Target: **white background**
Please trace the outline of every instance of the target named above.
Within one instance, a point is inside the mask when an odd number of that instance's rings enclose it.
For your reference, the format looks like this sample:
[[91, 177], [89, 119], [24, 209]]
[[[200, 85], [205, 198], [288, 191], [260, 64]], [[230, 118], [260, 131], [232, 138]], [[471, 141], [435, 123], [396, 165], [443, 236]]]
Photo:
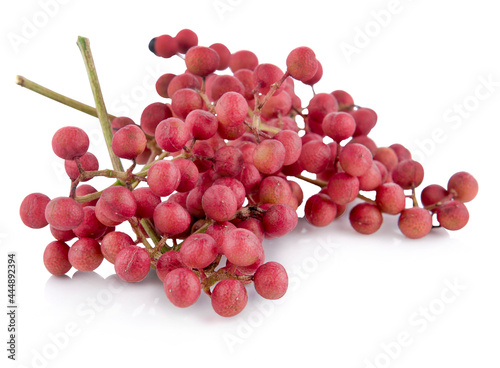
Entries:
[[[18, 363], [26, 367], [148, 366], [181, 364], [187, 367], [225, 365], [244, 367], [264, 366], [377, 367], [444, 367], [499, 366], [500, 311], [496, 193], [497, 188], [500, 86], [499, 12], [494, 1], [480, 0], [474, 2], [417, 0], [337, 1], [274, 1], [248, 0], [144, 1], [25, 1], [2, 3], [0, 24], [2, 28], [0, 83], [2, 113], [1, 154], [3, 166], [0, 236], [1, 291], [0, 346], [2, 366], [7, 361], [6, 274], [7, 252], [17, 252], [18, 267]], [[316, 86], [317, 93], [343, 89], [351, 93], [357, 104], [375, 109], [380, 119], [371, 136], [382, 147], [398, 142], [408, 146], [426, 169], [424, 185], [437, 183], [445, 186], [452, 173], [463, 170], [473, 173], [481, 185], [478, 197], [468, 205], [471, 217], [467, 227], [454, 233], [439, 229], [420, 241], [405, 239], [397, 229], [396, 218], [387, 216], [379, 233], [366, 237], [352, 231], [345, 216], [326, 228], [316, 229], [301, 220], [295, 231], [282, 239], [264, 242], [268, 260], [280, 261], [287, 269], [291, 280], [289, 293], [278, 303], [266, 302], [249, 286], [249, 304], [241, 314], [228, 320], [215, 315], [205, 294], [191, 308], [179, 309], [170, 304], [154, 274], [140, 284], [126, 285], [116, 280], [111, 266], [103, 264], [95, 273], [69, 273], [69, 277], [51, 278], [42, 263], [43, 248], [51, 239], [48, 229], [30, 230], [21, 223], [18, 214], [21, 201], [30, 192], [42, 192], [52, 197], [68, 194], [70, 184], [50, 146], [52, 134], [63, 125], [78, 125], [91, 134], [91, 151], [100, 158], [101, 168], [109, 167], [97, 120], [14, 85], [15, 75], [21, 75], [68, 96], [92, 104], [92, 95], [76, 41], [78, 34], [89, 38], [109, 113], [128, 115], [138, 122], [142, 108], [157, 100], [153, 79], [166, 72], [183, 72], [182, 59], [158, 59], [147, 50], [149, 39], [160, 34], [174, 35], [185, 27], [198, 32], [200, 45], [222, 42], [233, 52], [244, 48], [254, 51], [262, 62], [272, 62], [284, 69], [286, 56], [295, 46], [306, 45], [314, 49], [324, 68], [324, 77]], [[312, 90], [298, 86], [298, 93], [306, 106]], [[348, 44], [357, 49], [349, 58], [343, 50]], [[315, 189], [305, 185], [306, 196], [314, 193]]]

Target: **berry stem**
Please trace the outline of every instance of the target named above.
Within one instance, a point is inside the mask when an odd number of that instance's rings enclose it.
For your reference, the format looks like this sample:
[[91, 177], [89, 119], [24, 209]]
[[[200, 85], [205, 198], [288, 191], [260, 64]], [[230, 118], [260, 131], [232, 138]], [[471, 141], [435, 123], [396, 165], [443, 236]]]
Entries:
[[206, 86], [206, 79], [204, 76], [202, 79], [202, 82], [200, 90], [197, 90], [198, 93], [204, 102], [207, 108], [211, 113], [215, 115], [216, 114], [215, 109], [215, 107], [209, 99], [207, 95], [205, 90]]
[[454, 197], [455, 197], [453, 193], [449, 193], [449, 194], [436, 203], [428, 206], [425, 206], [424, 208], [431, 211], [441, 206], [445, 203], [449, 201], [454, 199]]
[[279, 80], [272, 84], [268, 92], [264, 97], [262, 100], [260, 100], [256, 109], [260, 111], [263, 107], [275, 93], [277, 89], [279, 89], [282, 84], [290, 75], [287, 70]]
[[261, 122], [259, 126], [259, 129], [263, 131], [276, 134], [282, 130], [283, 129], [277, 128], [279, 127], [274, 127]]
[[103, 191], [99, 191], [97, 192], [91, 193], [84, 196], [76, 197], [74, 198], [77, 202], [82, 203], [89, 202], [99, 198]]
[[251, 281], [254, 276], [244, 275], [237, 275], [232, 273], [225, 269], [220, 269], [212, 273], [205, 276], [208, 276], [202, 280], [202, 288], [209, 296], [210, 287], [220, 281], [224, 279], [230, 278], [235, 279], [241, 281]]
[[106, 109], [96, 70], [91, 51], [89, 41], [87, 38], [79, 36], [77, 42], [79, 48], [83, 57], [90, 83], [96, 106], [97, 114], [98, 119], [99, 119], [112, 165], [115, 171], [124, 171], [121, 161], [113, 152], [111, 145], [113, 135], [112, 133], [110, 120], [108, 115]]
[[136, 217], [132, 217], [132, 218], [128, 220], [128, 221], [137, 237], [144, 245], [149, 254], [153, 251], [153, 248], [149, 243], [140, 228], [139, 223]]
[[[16, 84], [17, 84], [43, 96], [70, 107], [87, 114], [98, 118], [97, 110], [93, 107], [68, 97], [51, 90], [36, 83], [22, 76], [16, 75]], [[116, 117], [114, 115], [108, 114], [109, 119], [112, 120]]]
[[299, 174], [299, 175], [294, 176], [297, 178], [310, 183], [318, 186], [322, 188], [327, 186], [327, 183], [323, 181], [312, 179], [309, 178]]
[[361, 194], [359, 194], [358, 193], [357, 198], [362, 199], [362, 200], [372, 204], [376, 204], [377, 203], [373, 200]]
[[169, 248], [171, 248], [166, 245], [166, 241], [168, 240], [168, 236], [166, 235], [165, 235], [161, 237], [161, 238], [156, 244], [151, 253], [150, 256], [152, 260], [157, 260], [162, 253], [161, 251], [163, 247]]
[[419, 207], [418, 201], [416, 195], [415, 187], [416, 186], [412, 185], [412, 192], [411, 196], [413, 203], [413, 207]]
[[161, 240], [160, 236], [159, 236], [154, 227], [154, 226], [149, 219], [144, 218], [140, 220], [140, 223], [155, 245]]

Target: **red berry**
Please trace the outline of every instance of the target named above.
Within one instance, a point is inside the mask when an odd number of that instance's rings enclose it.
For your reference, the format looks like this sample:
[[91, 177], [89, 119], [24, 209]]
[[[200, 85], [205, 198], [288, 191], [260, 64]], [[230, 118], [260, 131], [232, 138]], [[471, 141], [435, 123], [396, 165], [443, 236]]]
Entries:
[[47, 245], [43, 254], [43, 261], [46, 268], [52, 275], [60, 276], [66, 274], [70, 270], [72, 266], [68, 259], [69, 246], [65, 243], [61, 241], [53, 241]]
[[72, 160], [81, 157], [87, 152], [90, 143], [88, 135], [81, 128], [68, 126], [60, 129], [55, 133], [52, 139], [52, 147], [55, 154], [59, 157], [65, 160]]
[[199, 296], [201, 291], [201, 284], [199, 279], [193, 271], [185, 268], [177, 268], [167, 274], [164, 279], [164, 291], [171, 303], [180, 308], [185, 308], [190, 306], [195, 303]]
[[257, 292], [260, 295], [264, 298], [273, 300], [281, 298], [285, 294], [288, 287], [288, 276], [284, 267], [280, 264], [276, 262], [267, 262], [259, 267], [256, 271], [254, 277], [254, 285]]
[[25, 225], [31, 228], [36, 229], [42, 228], [48, 225], [47, 220], [45, 216], [45, 212], [47, 205], [50, 201], [49, 197], [41, 193], [32, 193], [25, 197], [21, 204], [20, 209], [20, 215], [21, 219]]
[[116, 274], [124, 281], [133, 283], [142, 281], [147, 275], [150, 269], [151, 260], [146, 249], [133, 245], [123, 249], [117, 254], [114, 266]]
[[212, 293], [211, 300], [212, 306], [216, 313], [224, 317], [231, 317], [236, 315], [242, 311], [247, 304], [248, 298], [245, 286], [240, 281], [233, 279], [225, 279], [217, 283]]

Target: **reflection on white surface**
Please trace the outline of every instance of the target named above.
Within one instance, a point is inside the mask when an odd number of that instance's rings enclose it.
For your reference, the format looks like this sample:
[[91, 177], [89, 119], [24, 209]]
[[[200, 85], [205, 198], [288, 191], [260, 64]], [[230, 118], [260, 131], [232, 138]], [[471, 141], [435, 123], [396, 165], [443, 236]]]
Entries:
[[[423, 252], [431, 254], [441, 249], [452, 247], [457, 242], [441, 229], [437, 229], [425, 240], [408, 240], [394, 227], [393, 218], [386, 217], [386, 223], [377, 234], [369, 236], [356, 234], [345, 217], [338, 220], [330, 226], [323, 228], [315, 228], [301, 218], [296, 228], [291, 234], [282, 238], [265, 241], [266, 259], [281, 262], [286, 268], [289, 275], [289, 290], [283, 300], [271, 302], [277, 304], [286, 304], [293, 294], [299, 293], [302, 285], [321, 275], [330, 273], [339, 254], [351, 253], [363, 257], [373, 257], [374, 264], [381, 261], [381, 254], [391, 255], [398, 258], [398, 253], [405, 252], [404, 257], [411, 257], [408, 252], [428, 258]], [[164, 295], [163, 286], [157, 277], [155, 270], [151, 270], [146, 279], [138, 283], [126, 283], [113, 274], [103, 278], [98, 269], [93, 272], [75, 271], [72, 276], [49, 277], [45, 285], [45, 299], [54, 310], [65, 311], [74, 310], [88, 322], [100, 314], [113, 314], [106, 318], [129, 318], [145, 320], [171, 319], [186, 316], [201, 321], [209, 320], [224, 323], [228, 321], [216, 315], [209, 304], [209, 299], [203, 292], [195, 305], [184, 310], [174, 307]], [[259, 303], [265, 302], [254, 290], [251, 284], [247, 288], [249, 295], [249, 304], [242, 314], [233, 319], [244, 318], [259, 310]]]

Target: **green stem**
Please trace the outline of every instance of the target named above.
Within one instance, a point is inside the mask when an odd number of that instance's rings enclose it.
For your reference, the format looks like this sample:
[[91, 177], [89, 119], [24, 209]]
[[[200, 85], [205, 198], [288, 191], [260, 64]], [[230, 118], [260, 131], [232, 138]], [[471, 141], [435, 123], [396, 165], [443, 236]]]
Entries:
[[[74, 198], [77, 202], [82, 203], [84, 203], [92, 201], [99, 198], [103, 191], [103, 190], [100, 191], [88, 194], [84, 196], [76, 197]], [[114, 184], [117, 185], [117, 183]]]
[[[73, 99], [60, 94], [36, 83], [22, 76], [16, 75], [16, 84], [17, 84], [30, 90], [41, 95], [60, 103], [92, 116], [98, 117], [97, 110], [93, 107]], [[109, 119], [113, 120], [116, 116], [108, 114]]]
[[79, 36], [77, 42], [77, 44], [82, 54], [89, 79], [96, 107], [98, 120], [99, 119], [112, 165], [115, 171], [124, 171], [121, 161], [114, 153], [111, 147], [111, 142], [113, 136], [109, 117], [107, 113], [98, 79], [96, 70], [91, 51], [89, 41], [87, 38]]
[[143, 233], [139, 225], [139, 223], [136, 217], [131, 217], [133, 218], [128, 219], [128, 221], [137, 237], [140, 242], [142, 242], [149, 254], [151, 254], [153, 250], [153, 248], [149, 243]]
[[140, 220], [140, 223], [155, 245], [161, 240], [161, 237], [159, 236], [150, 220], [144, 218]]

